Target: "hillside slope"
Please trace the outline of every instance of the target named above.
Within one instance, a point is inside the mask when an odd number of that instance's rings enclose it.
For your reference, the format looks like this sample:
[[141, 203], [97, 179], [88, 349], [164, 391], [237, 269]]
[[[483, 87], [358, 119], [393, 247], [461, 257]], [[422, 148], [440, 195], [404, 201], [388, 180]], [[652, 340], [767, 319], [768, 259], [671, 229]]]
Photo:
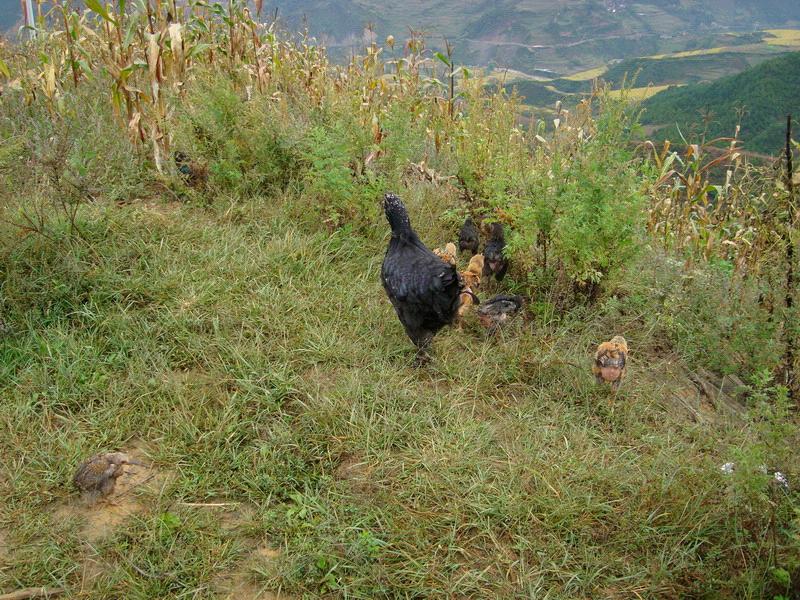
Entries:
[[380, 38], [390, 33], [402, 37], [410, 26], [425, 31], [437, 42], [444, 35], [456, 41], [460, 61], [473, 64], [493, 63], [531, 72], [533, 68], [546, 68], [561, 72], [577, 71], [586, 66], [595, 66], [611, 60], [696, 48], [696, 40], [712, 33], [732, 30], [749, 31], [770, 26], [785, 27], [800, 24], [800, 4], [794, 0], [761, 0], [752, 2], [743, 0], [671, 1], [569, 0], [551, 3], [540, 0], [517, 0], [498, 3], [483, 0], [455, 5], [418, 0], [404, 3], [384, 3], [373, 0], [341, 0], [331, 3], [314, 0], [282, 1], [270, 3], [270, 8], [276, 6], [290, 28], [299, 26], [306, 17], [312, 33], [322, 36], [328, 45], [349, 47], [361, 37], [366, 23], [373, 23]]
[[702, 121], [701, 112], [710, 111], [712, 116], [708, 126], [708, 137], [732, 135], [741, 117], [741, 136], [747, 149], [765, 153], [777, 153], [781, 147], [786, 113], [799, 112], [798, 99], [800, 95], [800, 51], [767, 61], [742, 73], [705, 84], [697, 84], [665, 90], [646, 101], [644, 107], [643, 124], [657, 126], [655, 137], [661, 139], [678, 137], [676, 126], [685, 134], [689, 131], [701, 129]]

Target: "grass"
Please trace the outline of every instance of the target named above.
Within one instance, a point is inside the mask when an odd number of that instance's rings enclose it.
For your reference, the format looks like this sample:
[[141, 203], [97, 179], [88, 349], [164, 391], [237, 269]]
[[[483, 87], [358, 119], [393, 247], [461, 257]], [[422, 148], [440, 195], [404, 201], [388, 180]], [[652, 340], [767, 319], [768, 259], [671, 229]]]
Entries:
[[800, 29], [771, 29], [765, 31], [770, 35], [765, 38], [765, 43], [772, 45], [795, 47], [800, 46]]
[[[43, 585], [63, 587], [84, 598], [238, 597], [266, 589], [307, 597], [532, 597], [565, 598], [705, 595], [718, 586], [742, 591], [737, 597], [762, 597], [764, 574], [747, 566], [754, 552], [737, 521], [736, 487], [722, 480], [718, 467], [757, 441], [756, 428], [713, 416], [693, 422], [672, 396], [687, 391], [665, 375], [682, 370], [679, 353], [659, 354], [658, 323], [631, 309], [646, 290], [625, 283], [631, 302], [613, 301], [562, 325], [535, 319], [491, 340], [470, 326], [437, 336], [435, 364], [424, 371], [410, 367], [411, 349], [380, 287], [378, 272], [387, 229], [382, 220], [366, 237], [342, 231], [331, 235], [296, 222], [292, 216], [302, 199], [283, 196], [200, 207], [162, 202], [124, 206], [97, 204], [83, 216], [93, 247], [78, 243], [58, 254], [47, 240], [30, 236], [11, 252], [16, 264], [5, 280], [31, 308], [13, 317], [18, 329], [0, 342], [2, 365], [0, 531], [10, 549], [0, 554], [0, 590]], [[160, 487], [134, 487], [135, 509], [106, 531], [87, 537], [84, 512], [68, 516], [76, 503], [68, 480], [78, 460], [98, 449], [134, 447], [168, 477]], [[616, 401], [592, 383], [587, 361], [592, 345], [614, 333], [625, 333], [634, 347], [631, 378]], [[422, 215], [437, 214], [439, 200], [433, 191], [418, 187], [407, 192], [415, 224], [431, 245], [452, 238], [452, 232]]]
[[[401, 73], [363, 56], [341, 71], [304, 40], [282, 42], [265, 31], [253, 57], [273, 55], [254, 91], [249, 51], [224, 66], [204, 52], [168, 90], [161, 124], [147, 112], [148, 132], [165, 131], [165, 151], [185, 150], [202, 178], [187, 183], [168, 160], [157, 173], [152, 146], [133, 145], [111, 104], [108, 68], [75, 84], [62, 68], [55, 89], [36, 75], [44, 64], [65, 64], [64, 36], [42, 37], [41, 52], [15, 52], [10, 67], [25, 80], [0, 98], [0, 130], [9, 143], [0, 148], [0, 398], [0, 591], [46, 585], [78, 598], [436, 598], [776, 597], [800, 582], [796, 451], [799, 431], [785, 393], [769, 376], [780, 358], [780, 311], [763, 307], [780, 293], [765, 253], [760, 278], [735, 275], [732, 254], [664, 254], [672, 238], [644, 230], [654, 166], [627, 150], [635, 123], [626, 106], [601, 94], [560, 117], [557, 130], [522, 131], [516, 98], [486, 94], [479, 80], [462, 80], [453, 116], [411, 53]], [[490, 339], [474, 320], [436, 336], [432, 366], [414, 369], [412, 348], [380, 286], [379, 270], [389, 233], [378, 202], [386, 189], [399, 191], [423, 240], [433, 247], [454, 239], [467, 209], [509, 219], [510, 274], [479, 291], [483, 297], [507, 290], [531, 296], [524, 317]], [[121, 480], [115, 506], [83, 507], [70, 484], [76, 464], [95, 451], [127, 450], [146, 464]], [[632, 348], [630, 372], [618, 398], [594, 383], [588, 365], [597, 342], [624, 333]], [[745, 390], [700, 392], [689, 376], [736, 375], [746, 380]], [[204, 38], [219, 58], [246, 22], [234, 20]], [[127, 17], [138, 29], [131, 56], [142, 56], [151, 16], [135, 10]], [[97, 34], [84, 32], [77, 38], [91, 56], [108, 56]], [[789, 491], [773, 485], [761, 465], [788, 473]], [[143, 70], [134, 70], [127, 84], [145, 89]], [[728, 477], [718, 467], [731, 460], [738, 468]], [[166, 5], [156, 22], [167, 28]]]
[[602, 66], [582, 71], [563, 77], [568, 80], [577, 81], [584, 81], [594, 79], [603, 75], [606, 71], [608, 67], [606, 66]]
[[676, 58], [680, 58], [704, 55], [717, 54], [723, 52], [729, 51], [730, 47], [716, 47], [712, 48], [709, 48], [678, 52], [667, 54], [660, 54], [647, 57], [653, 59]]
[[675, 87], [668, 85], [648, 85], [650, 86], [628, 88], [623, 90], [610, 90], [609, 93], [612, 97], [618, 97], [625, 96], [632, 100], [644, 100], [670, 87]]

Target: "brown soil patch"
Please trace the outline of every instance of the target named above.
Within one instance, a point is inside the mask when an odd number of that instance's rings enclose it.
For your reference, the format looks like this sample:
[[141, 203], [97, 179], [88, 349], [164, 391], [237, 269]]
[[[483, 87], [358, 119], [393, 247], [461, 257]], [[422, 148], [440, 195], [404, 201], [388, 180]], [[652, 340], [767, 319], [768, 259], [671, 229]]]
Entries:
[[372, 467], [361, 456], [357, 455], [346, 454], [341, 458], [339, 463], [334, 472], [334, 476], [337, 480], [342, 481], [347, 483], [353, 492], [365, 494], [373, 490], [375, 486], [372, 477], [371, 479]]
[[118, 479], [114, 490], [110, 496], [90, 506], [78, 493], [54, 510], [55, 518], [61, 520], [77, 519], [82, 522], [81, 535], [87, 542], [94, 542], [109, 535], [131, 515], [145, 510], [147, 504], [139, 498], [142, 493], [159, 494], [172, 478], [172, 474], [158, 470], [146, 456], [142, 444], [133, 444], [125, 451], [132, 457], [142, 462], [144, 466], [134, 465], [126, 465], [124, 475]]
[[252, 568], [257, 566], [262, 569], [271, 562], [277, 560], [280, 555], [280, 551], [265, 545], [260, 545], [247, 557], [243, 561], [236, 571], [219, 577], [216, 586], [221, 598], [228, 600], [248, 600], [252, 599], [265, 600], [295, 600], [295, 597], [282, 593], [273, 592], [263, 589], [264, 585], [254, 581], [251, 574]]
[[7, 535], [0, 529], [0, 567], [6, 561], [10, 553], [10, 544], [8, 540]]
[[235, 579], [228, 582], [229, 587], [219, 586], [220, 597], [226, 600], [292, 600], [292, 597], [282, 594], [277, 594], [263, 589], [255, 583], [247, 581], [244, 577]]
[[101, 561], [94, 558], [88, 558], [83, 562], [82, 566], [80, 588], [80, 595], [93, 589], [95, 585], [95, 580], [108, 571], [109, 567]]

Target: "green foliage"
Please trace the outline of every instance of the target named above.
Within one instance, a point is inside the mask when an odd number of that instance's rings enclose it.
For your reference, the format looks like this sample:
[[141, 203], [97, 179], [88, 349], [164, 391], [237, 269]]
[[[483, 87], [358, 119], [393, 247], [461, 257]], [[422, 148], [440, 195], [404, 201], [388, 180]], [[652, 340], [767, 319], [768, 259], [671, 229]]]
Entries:
[[273, 194], [285, 189], [289, 182], [300, 175], [303, 167], [297, 141], [303, 133], [303, 127], [278, 109], [273, 109], [265, 100], [249, 101], [242, 97], [229, 80], [210, 77], [192, 90], [176, 116], [180, 131], [175, 148], [189, 153], [190, 157], [208, 165], [211, 186], [219, 191], [243, 194]]
[[[739, 73], [758, 61], [741, 53], [735, 52], [720, 52], [691, 56], [652, 58], [636, 58], [621, 61], [611, 66], [601, 77], [616, 88], [622, 86], [625, 81], [634, 78], [637, 86], [656, 85], [675, 85], [712, 80]], [[765, 61], [770, 56], [764, 55], [756, 58]]]
[[622, 123], [613, 119], [623, 119], [623, 115], [619, 113], [614, 117], [607, 115], [598, 125], [597, 138], [580, 158], [570, 164], [564, 175], [564, 182], [560, 187], [553, 212], [552, 235], [554, 248], [563, 259], [568, 274], [572, 280], [582, 283], [596, 283], [626, 264], [638, 247], [638, 242], [641, 238], [643, 197], [639, 189], [639, 178], [630, 156], [622, 147], [623, 136], [604, 131], [606, 127], [620, 127]]
[[653, 328], [661, 346], [678, 355], [686, 364], [723, 374], [735, 373], [744, 379], [761, 371], [774, 369], [779, 363], [781, 350], [776, 321], [759, 303], [763, 289], [756, 279], [740, 279], [717, 265], [700, 263], [693, 266], [672, 256], [648, 252], [639, 256], [628, 265], [628, 269], [615, 280], [614, 292], [625, 296], [628, 312], [649, 314], [648, 326]]
[[598, 106], [598, 114], [591, 133], [579, 124], [590, 115], [591, 105], [585, 102], [574, 115], [560, 114], [557, 127], [548, 147], [541, 145], [530, 159], [530, 166], [520, 168], [513, 158], [508, 161], [510, 176], [501, 171], [500, 177], [507, 187], [499, 186], [492, 203], [516, 224], [508, 246], [512, 255], [531, 269], [536, 265], [540, 268], [533, 281], [543, 295], [550, 295], [550, 290], [560, 278], [584, 288], [599, 289], [599, 284], [626, 264], [639, 248], [642, 235], [644, 199], [640, 191], [641, 179], [637, 166], [626, 146], [635, 117], [622, 102], [603, 97]]
[[305, 141], [304, 157], [310, 166], [305, 176], [305, 188], [324, 222], [336, 227], [354, 221], [359, 223], [372, 222], [378, 213], [376, 199], [384, 188], [380, 179], [371, 171], [365, 171], [360, 176], [353, 172], [354, 168], [362, 154], [360, 150], [363, 145], [348, 138], [348, 134], [356, 132], [355, 128], [348, 130], [342, 122], [329, 126], [318, 125], [311, 128]]
[[[785, 117], [797, 108], [796, 100], [800, 93], [800, 53], [796, 52], [770, 60], [736, 75], [712, 82], [665, 90], [644, 102], [643, 123], [661, 126], [656, 137], [680, 141], [679, 128], [684, 136], [696, 138], [702, 135], [708, 139], [734, 136], [737, 124], [741, 124], [740, 138], [744, 141], [744, 149], [771, 154], [779, 154], [785, 134]], [[700, 112], [709, 112], [709, 119], [704, 119]]]

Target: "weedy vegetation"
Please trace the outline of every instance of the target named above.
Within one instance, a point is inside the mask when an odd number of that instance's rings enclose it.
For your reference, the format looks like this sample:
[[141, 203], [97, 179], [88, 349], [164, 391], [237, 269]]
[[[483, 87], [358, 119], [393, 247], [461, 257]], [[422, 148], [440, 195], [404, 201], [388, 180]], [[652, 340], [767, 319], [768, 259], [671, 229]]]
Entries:
[[[171, 2], [102, 4], [92, 0], [83, 14], [59, 4], [43, 14], [35, 39], [0, 45], [0, 315], [0, 591], [45, 586], [77, 598], [633, 598], [793, 598], [800, 593], [800, 523], [797, 400], [785, 351], [797, 334], [787, 249], [796, 245], [796, 194], [783, 171], [754, 168], [739, 153], [736, 139], [690, 144], [687, 152], [631, 142], [638, 129], [636, 104], [599, 88], [577, 106], [522, 124], [518, 97], [485, 87], [481, 74], [457, 68], [458, 48], [433, 55], [421, 35], [369, 45], [345, 64], [333, 64], [314, 39], [289, 35], [241, 5]], [[471, 322], [437, 336], [432, 367], [411, 368], [412, 350], [379, 285], [379, 270], [389, 231], [378, 206], [387, 189], [403, 195], [418, 233], [432, 247], [454, 239], [465, 215], [506, 224], [511, 269], [506, 279], [488, 286], [527, 296], [526, 319], [490, 338]], [[79, 461], [100, 450], [129, 451], [146, 464], [113, 507], [82, 508], [70, 482]], [[589, 359], [598, 341], [624, 334], [632, 352], [626, 380], [616, 397], [593, 383]]]

